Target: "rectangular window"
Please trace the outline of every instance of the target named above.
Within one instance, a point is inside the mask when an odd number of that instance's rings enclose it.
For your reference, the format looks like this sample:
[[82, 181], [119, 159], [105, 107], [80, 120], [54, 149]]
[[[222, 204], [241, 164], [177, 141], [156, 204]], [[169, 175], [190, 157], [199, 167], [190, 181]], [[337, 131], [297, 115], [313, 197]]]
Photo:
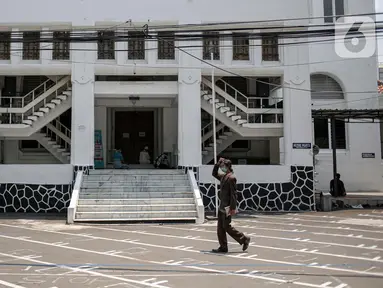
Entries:
[[327, 23], [333, 23], [335, 18], [337, 20], [345, 14], [345, 9], [344, 0], [323, 0], [324, 16], [324, 22]]
[[11, 33], [9, 32], [1, 32], [0, 35], [0, 60], [10, 60], [10, 51], [11, 37]]
[[175, 37], [174, 32], [159, 32], [158, 35], [158, 59], [161, 60], [174, 60], [175, 58]]
[[220, 60], [220, 47], [219, 43], [220, 41], [220, 37], [219, 32], [204, 32], [203, 35], [203, 59], [206, 60], [211, 60], [211, 53], [213, 53], [213, 60]]
[[[327, 119], [314, 119], [314, 143], [320, 147], [318, 148], [325, 149], [332, 149], [331, 126], [331, 122]], [[347, 145], [346, 136], [346, 126], [344, 121], [340, 120], [335, 121], [336, 145], [336, 149], [346, 149]]]
[[243, 60], [247, 61], [250, 60], [249, 53], [249, 36], [248, 34], [238, 33], [233, 33], [233, 60]]
[[142, 32], [129, 32], [128, 35], [129, 35], [128, 46], [128, 59], [131, 60], [145, 60], [145, 34]]
[[52, 59], [55, 60], [69, 60], [70, 58], [70, 32], [62, 31], [56, 31], [54, 32], [53, 33], [53, 46]]
[[336, 142], [336, 149], [346, 149], [346, 126], [344, 121], [340, 120], [335, 120], [335, 124]]
[[279, 61], [279, 51], [278, 40], [278, 36], [274, 35], [270, 36], [262, 36], [262, 60], [265, 61]]
[[40, 32], [38, 31], [33, 31], [29, 32], [24, 32], [23, 35], [23, 60], [39, 60], [40, 58]]
[[344, 16], [345, 11], [344, 6], [344, 0], [335, 0], [335, 10], [337, 17], [336, 15], [336, 19], [339, 19], [343, 14]]
[[101, 60], [114, 60], [115, 58], [115, 32], [113, 31], [101, 31], [103, 32], [98, 32], [98, 59]]
[[323, 0], [324, 12], [324, 22], [327, 23], [333, 23], [333, 0]]
[[329, 124], [327, 119], [314, 119], [314, 141], [315, 145], [322, 149], [328, 149], [330, 148], [329, 143]]

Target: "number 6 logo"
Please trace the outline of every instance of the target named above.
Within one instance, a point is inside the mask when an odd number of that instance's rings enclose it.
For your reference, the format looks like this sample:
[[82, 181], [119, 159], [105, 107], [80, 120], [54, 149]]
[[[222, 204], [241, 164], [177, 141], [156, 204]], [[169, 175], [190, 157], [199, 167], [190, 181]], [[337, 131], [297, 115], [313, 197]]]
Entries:
[[338, 56], [344, 58], [366, 58], [374, 56], [376, 49], [376, 25], [374, 20], [369, 17], [361, 16], [359, 17], [342, 17], [338, 19], [335, 25], [335, 51]]

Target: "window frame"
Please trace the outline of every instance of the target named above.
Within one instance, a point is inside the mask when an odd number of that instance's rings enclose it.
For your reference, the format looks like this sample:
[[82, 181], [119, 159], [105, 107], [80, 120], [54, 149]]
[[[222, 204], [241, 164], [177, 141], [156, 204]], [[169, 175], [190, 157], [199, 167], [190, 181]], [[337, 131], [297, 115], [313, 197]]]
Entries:
[[[250, 37], [249, 33], [239, 32], [234, 32], [236, 33], [232, 33], [232, 60], [235, 61], [244, 61], [248, 62], [251, 60], [250, 51]], [[242, 44], [244, 43], [239, 43], [240, 45], [235, 44], [235, 41], [242, 42], [248, 42], [243, 45]], [[247, 49], [247, 53], [237, 53], [244, 50]], [[241, 56], [245, 56], [242, 60]]]
[[[273, 35], [268, 35], [270, 36], [263, 35], [262, 38], [262, 61], [269, 62], [279, 62], [280, 60], [279, 42], [279, 38], [277, 34]], [[266, 45], [270, 45], [270, 47], [266, 47]]]
[[[324, 23], [327, 24], [331, 24], [336, 22], [341, 16], [335, 16], [338, 15], [342, 15], [346, 14], [346, 2], [348, 1], [344, 0], [323, 0], [323, 9]], [[331, 1], [331, 9], [330, 14], [327, 14], [326, 16], [326, 10], [327, 4], [326, 6], [326, 1], [330, 2]], [[339, 3], [337, 6], [337, 1], [342, 1], [341, 6], [339, 7], [338, 7]], [[336, 10], [338, 10], [337, 7], [340, 8], [341, 7], [342, 13], [339, 13], [341, 12]]]
[[11, 59], [11, 32], [7, 31], [3, 31], [5, 32], [0, 32], [0, 39], [5, 39], [2, 41], [0, 41], [0, 61], [6, 61]]
[[[25, 61], [33, 61], [40, 60], [41, 56], [41, 51], [40, 47], [41, 39], [41, 31], [26, 31], [24, 32], [23, 33], [23, 39], [22, 46], [23, 44], [22, 51], [22, 60]], [[28, 39], [28, 38], [32, 39], [37, 41], [24, 42]], [[36, 37], [36, 40], [33, 36], [34, 33]]]
[[[52, 60], [70, 60], [70, 39], [71, 33], [68, 31], [54, 31], [52, 37], [53, 50], [52, 51]], [[59, 37], [60, 38], [69, 38], [66, 40], [60, 39], [56, 39]]]
[[221, 48], [220, 42], [221, 36], [219, 32], [211, 31], [204, 31], [203, 34], [203, 60], [211, 60], [211, 53], [213, 53], [213, 60], [216, 61], [220, 61], [221, 59], [220, 47]]
[[[97, 34], [98, 37], [97, 42], [97, 60], [116, 60], [115, 52], [116, 48], [115, 40], [112, 38], [115, 38], [116, 34], [114, 30], [110, 30], [106, 31], [98, 31]], [[113, 39], [108, 39], [111, 38]]]
[[[348, 144], [349, 144], [348, 133], [348, 123], [344, 121], [336, 119], [338, 120], [335, 121], [340, 121], [344, 122], [344, 135], [345, 133], [344, 141], [345, 145], [343, 146], [346, 148], [336, 148], [337, 151], [347, 151], [349, 147]], [[330, 151], [332, 150], [332, 146], [331, 127], [331, 120], [329, 119], [327, 119], [328, 139], [328, 144], [329, 148], [320, 148], [322, 152], [323, 151]], [[312, 120], [312, 143], [316, 144], [315, 141], [315, 128], [314, 117]]]
[[[157, 33], [157, 46], [158, 44], [157, 51], [157, 59], [160, 60], [165, 60], [171, 61], [176, 60], [176, 48], [175, 50], [176, 43], [175, 32], [173, 31], [162, 31]], [[172, 44], [171, 44], [167, 42], [172, 42]]]
[[[128, 61], [145, 61], [146, 59], [146, 41], [145, 34], [142, 32], [129, 31], [128, 34], [128, 53], [127, 51], [128, 57]], [[133, 45], [134, 46], [138, 46], [138, 49], [134, 49]], [[137, 57], [137, 55], [139, 56], [141, 57]]]

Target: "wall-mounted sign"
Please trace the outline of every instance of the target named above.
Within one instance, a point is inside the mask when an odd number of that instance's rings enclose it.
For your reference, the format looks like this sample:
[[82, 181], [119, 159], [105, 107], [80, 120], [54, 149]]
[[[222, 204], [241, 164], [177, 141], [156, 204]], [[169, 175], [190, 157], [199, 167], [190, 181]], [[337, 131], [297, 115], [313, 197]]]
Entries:
[[144, 132], [139, 132], [139, 137], [145, 137], [146, 135], [146, 133]]
[[95, 141], [94, 146], [95, 144], [94, 151], [94, 164], [96, 169], [100, 169], [104, 168], [103, 149], [103, 143], [101, 130], [95, 130], [94, 141]]
[[293, 143], [293, 149], [311, 149], [311, 143]]
[[362, 158], [373, 159], [375, 158], [375, 153], [362, 153]]
[[130, 138], [130, 133], [123, 133], [123, 138]]

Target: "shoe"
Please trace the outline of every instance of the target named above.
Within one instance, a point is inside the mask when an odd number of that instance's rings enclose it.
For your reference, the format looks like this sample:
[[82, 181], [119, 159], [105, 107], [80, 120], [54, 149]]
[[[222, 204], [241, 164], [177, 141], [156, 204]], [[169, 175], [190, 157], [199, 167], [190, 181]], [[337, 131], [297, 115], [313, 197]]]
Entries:
[[228, 251], [227, 247], [226, 249], [221, 247], [217, 248], [219, 249], [212, 249], [212, 252], [215, 253], [227, 253]]
[[243, 245], [243, 246], [242, 250], [245, 251], [248, 249], [250, 242], [251, 238], [249, 237], [247, 237]]

